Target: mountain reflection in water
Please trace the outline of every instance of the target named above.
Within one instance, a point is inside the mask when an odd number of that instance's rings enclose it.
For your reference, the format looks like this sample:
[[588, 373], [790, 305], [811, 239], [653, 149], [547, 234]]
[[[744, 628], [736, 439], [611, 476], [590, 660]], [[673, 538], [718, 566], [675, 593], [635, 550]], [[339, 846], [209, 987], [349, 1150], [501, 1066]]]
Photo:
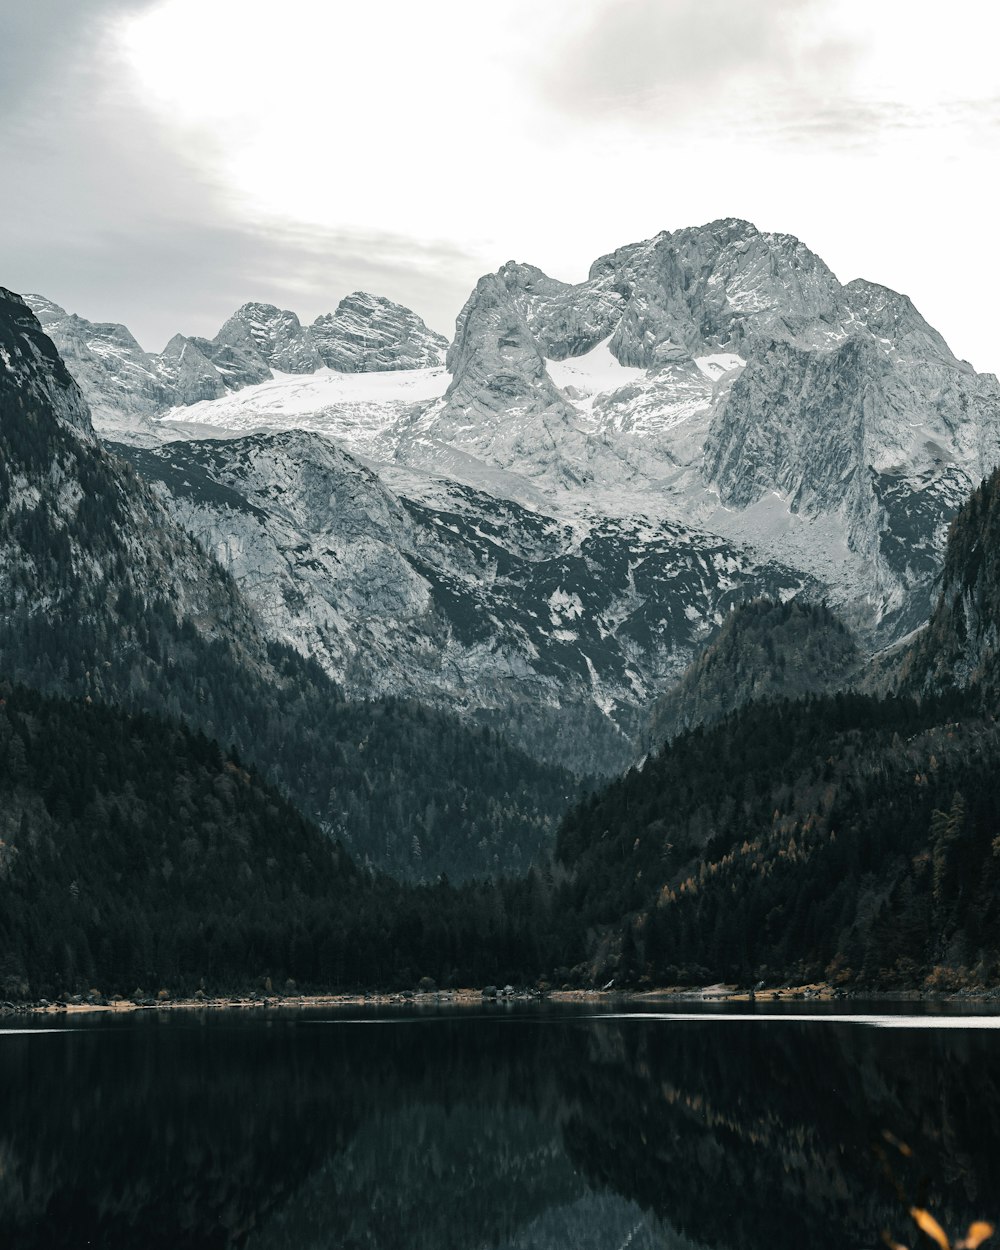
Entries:
[[874, 1027], [849, 1022], [591, 1017], [556, 1010], [507, 1015], [500, 1011], [474, 1015], [242, 1016], [208, 1013], [102, 1021], [61, 1032], [0, 1034], [0, 1245], [37, 1250], [70, 1247], [244, 1247], [248, 1250], [355, 1248], [553, 1250], [817, 1247], [875, 1246], [883, 1226], [910, 1242], [906, 1219], [872, 1148], [886, 1128], [916, 1149], [920, 1168], [907, 1178], [947, 1228], [963, 1230], [973, 1218], [996, 1218], [1000, 1141], [1000, 1030]]

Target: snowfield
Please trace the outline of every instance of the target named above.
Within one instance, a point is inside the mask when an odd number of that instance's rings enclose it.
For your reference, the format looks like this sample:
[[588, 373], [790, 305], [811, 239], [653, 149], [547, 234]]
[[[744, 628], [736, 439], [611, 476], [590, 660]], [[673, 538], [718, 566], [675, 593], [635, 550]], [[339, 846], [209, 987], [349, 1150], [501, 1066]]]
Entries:
[[611, 336], [607, 337], [586, 354], [562, 360], [546, 360], [546, 368], [553, 382], [571, 398], [581, 408], [590, 408], [596, 396], [612, 393], [626, 386], [644, 382], [647, 370], [622, 365], [611, 353], [609, 346]]
[[161, 422], [212, 425], [241, 430], [260, 428], [298, 428], [297, 418], [314, 415], [331, 408], [367, 406], [378, 408], [388, 405], [406, 405], [425, 402], [442, 397], [450, 381], [447, 369], [433, 368], [349, 374], [323, 367], [312, 374], [275, 373], [274, 378], [218, 399], [172, 408], [160, 418]]

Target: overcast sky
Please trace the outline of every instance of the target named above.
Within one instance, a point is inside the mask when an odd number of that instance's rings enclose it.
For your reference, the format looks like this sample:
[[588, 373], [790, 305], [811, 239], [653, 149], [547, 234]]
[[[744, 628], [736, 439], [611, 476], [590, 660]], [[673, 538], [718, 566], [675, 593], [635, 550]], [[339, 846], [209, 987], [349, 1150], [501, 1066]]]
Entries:
[[598, 254], [659, 232], [733, 215], [800, 237], [845, 281], [861, 275], [907, 293], [957, 352], [980, 369], [1000, 370], [996, 308], [1000, 263], [996, 232], [1000, 128], [999, 15], [981, 0], [617, 0], [351, 0], [0, 0], [0, 285], [41, 293], [92, 320], [123, 320], [150, 350], [159, 350], [176, 330], [212, 335], [234, 308], [250, 298], [274, 302], [310, 320], [359, 287], [405, 302], [445, 334], [478, 276], [515, 257], [564, 280], [581, 280]]

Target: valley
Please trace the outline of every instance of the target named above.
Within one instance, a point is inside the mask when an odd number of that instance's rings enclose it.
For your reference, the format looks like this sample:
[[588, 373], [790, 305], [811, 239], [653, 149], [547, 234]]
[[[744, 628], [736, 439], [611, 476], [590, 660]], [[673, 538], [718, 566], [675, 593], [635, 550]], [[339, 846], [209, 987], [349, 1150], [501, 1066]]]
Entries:
[[[244, 769], [280, 792], [361, 875], [331, 921], [323, 878], [274, 852], [266, 862], [308, 907], [294, 936], [279, 904], [254, 902], [256, 867], [232, 803], [188, 842], [159, 851], [161, 879], [128, 884], [134, 917], [212, 851], [214, 914], [245, 905], [257, 918], [262, 966], [311, 987], [550, 980], [569, 986], [825, 981], [840, 987], [983, 986], [1000, 951], [991, 904], [990, 801], [981, 781], [993, 758], [994, 572], [967, 531], [992, 525], [995, 479], [973, 492], [1000, 459], [998, 384], [957, 359], [905, 298], [868, 283], [842, 284], [803, 244], [732, 219], [620, 249], [575, 287], [513, 262], [476, 285], [447, 351], [410, 310], [358, 293], [311, 327], [271, 305], [247, 305], [198, 348], [214, 392], [148, 389], [163, 362], [144, 355], [123, 327], [91, 326], [32, 296], [53, 341], [14, 295], [6, 303], [5, 595], [0, 658], [7, 683], [11, 894], [26, 908], [41, 846], [63, 838], [60, 870], [80, 892], [88, 827], [108, 809], [146, 829], [127, 799], [139, 758], [81, 795], [69, 774], [46, 780], [38, 751], [87, 734], [67, 698], [107, 704], [115, 716], [179, 719], [223, 746], [173, 752], [180, 790]], [[51, 985], [102, 963], [106, 875], [127, 883], [131, 871], [102, 858], [64, 968], [22, 934], [7, 979]], [[195, 932], [161, 956], [181, 990], [204, 976], [207, 947]], [[167, 905], [179, 933], [201, 913], [179, 895]], [[905, 960], [889, 937], [896, 912], [909, 935]], [[215, 973], [220, 986], [240, 984], [236, 955]], [[113, 732], [137, 739], [138, 723], [116, 721]], [[233, 918], [232, 952], [251, 940]], [[814, 901], [839, 882], [821, 914]]]

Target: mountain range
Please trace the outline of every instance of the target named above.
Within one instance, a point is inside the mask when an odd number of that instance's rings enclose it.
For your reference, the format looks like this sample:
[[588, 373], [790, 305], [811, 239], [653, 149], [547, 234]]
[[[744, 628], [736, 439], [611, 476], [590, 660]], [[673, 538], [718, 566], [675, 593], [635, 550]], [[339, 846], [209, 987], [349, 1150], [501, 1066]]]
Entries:
[[227, 320], [213, 339], [175, 334], [162, 353], [146, 353], [126, 327], [115, 323], [93, 323], [65, 310], [44, 297], [28, 295], [26, 300], [47, 333], [51, 335], [85, 392], [97, 421], [154, 414], [177, 404], [191, 405], [273, 378], [276, 372], [304, 375], [325, 367], [348, 373], [433, 367], [442, 364], [447, 340], [427, 328], [417, 315], [385, 298], [358, 292], [343, 299], [333, 313], [321, 315], [311, 326], [302, 326], [296, 314], [262, 303], [245, 303]]
[[[410, 696], [490, 726], [578, 772], [613, 772], [637, 756], [650, 708], [737, 604], [755, 597], [825, 601], [846, 622], [863, 658], [894, 644], [928, 618], [949, 519], [1000, 458], [1000, 385], [958, 360], [906, 297], [866, 281], [841, 284], [820, 258], [792, 236], [764, 233], [744, 221], [724, 220], [630, 245], [597, 260], [582, 284], [560, 283], [533, 266], [511, 262], [481, 279], [459, 315], [450, 348], [406, 308], [358, 293], [309, 327], [273, 305], [245, 304], [211, 340], [175, 338], [161, 357], [146, 356], [122, 326], [92, 326], [37, 297], [27, 297], [88, 397], [99, 434], [117, 443], [172, 513], [230, 571], [269, 637], [313, 659], [355, 696]], [[182, 386], [166, 358], [197, 364]]]
[[[92, 329], [41, 301], [0, 292], [0, 780], [0, 890], [6, 899], [4, 984], [70, 984], [110, 966], [131, 980], [161, 966], [189, 986], [214, 961], [203, 901], [216, 892], [229, 926], [225, 978], [239, 979], [239, 950], [252, 948], [267, 969], [317, 984], [549, 976], [574, 984], [824, 977], [838, 984], [984, 983], [1000, 965], [1000, 916], [994, 908], [997, 606], [998, 384], [955, 358], [904, 297], [861, 282], [843, 286], [803, 244], [731, 220], [637, 244], [596, 262], [586, 283], [569, 286], [517, 264], [479, 282], [447, 351], [406, 309], [358, 295], [309, 328], [282, 310], [246, 305], [203, 351], [225, 393], [183, 404], [143, 388], [159, 367], [107, 346], [135, 341], [119, 326]], [[94, 729], [119, 747], [118, 769], [86, 774]], [[318, 323], [349, 348], [334, 369], [320, 353]], [[190, 814], [158, 831], [152, 813], [165, 801]], [[52, 935], [31, 923], [43, 879]]]

